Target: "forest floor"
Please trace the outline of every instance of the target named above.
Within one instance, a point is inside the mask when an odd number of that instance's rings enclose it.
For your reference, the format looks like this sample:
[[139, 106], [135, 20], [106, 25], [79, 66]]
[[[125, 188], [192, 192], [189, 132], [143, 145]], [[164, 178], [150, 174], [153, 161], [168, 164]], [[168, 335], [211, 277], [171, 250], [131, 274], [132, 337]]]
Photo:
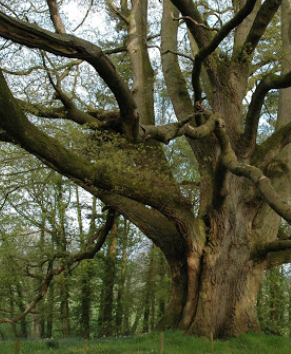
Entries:
[[[24, 340], [20, 340], [19, 354], [120, 354], [213, 354], [291, 354], [291, 340], [283, 337], [258, 334], [247, 334], [238, 339], [232, 339], [223, 341], [219, 340], [212, 342], [206, 339], [186, 336], [179, 332], [165, 332], [163, 338], [163, 350], [160, 346], [161, 339], [159, 333], [153, 333], [144, 335], [140, 335], [130, 338], [93, 339], [88, 341], [84, 341], [79, 339], [61, 339], [34, 341]], [[0, 354], [9, 354], [17, 352], [14, 341], [0, 341]]]

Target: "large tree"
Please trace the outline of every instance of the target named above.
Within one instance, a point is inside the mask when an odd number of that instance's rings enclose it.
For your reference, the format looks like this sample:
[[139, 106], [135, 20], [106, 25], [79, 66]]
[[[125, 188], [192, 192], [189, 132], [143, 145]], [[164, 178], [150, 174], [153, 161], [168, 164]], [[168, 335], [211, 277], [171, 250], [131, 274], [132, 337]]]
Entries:
[[[281, 218], [291, 222], [291, 209], [287, 202], [290, 191], [289, 149], [291, 124], [289, 116], [291, 79], [289, 27], [291, 0], [235, 0], [226, 2], [182, 0], [149, 1], [156, 9], [148, 16], [148, 0], [104, 1], [112, 18], [100, 25], [111, 27], [106, 41], [98, 36], [103, 2], [86, 2], [78, 9], [88, 6], [84, 19], [70, 22], [65, 9], [66, 1], [47, 0], [46, 4], [15, 1], [1, 2], [0, 23], [0, 36], [4, 38], [2, 50], [4, 76], [0, 76], [0, 138], [7, 143], [14, 143], [34, 155], [51, 168], [69, 178], [132, 222], [159, 247], [166, 257], [172, 271], [172, 295], [158, 328], [179, 328], [194, 334], [219, 337], [239, 335], [249, 330], [258, 330], [255, 308], [256, 296], [262, 283], [264, 270], [291, 261], [291, 240], [277, 238]], [[187, 166], [189, 170], [198, 168], [200, 179], [187, 182], [199, 188], [199, 201], [188, 198], [183, 183], [172, 170], [169, 156], [163, 146], [182, 135], [195, 157], [195, 164]], [[280, 90], [275, 128], [259, 140], [258, 134], [262, 108], [270, 92]], [[161, 80], [162, 72], [166, 91], [166, 99], [171, 101], [175, 115], [165, 126], [156, 121], [162, 108], [157, 106], [159, 93], [165, 97], [165, 89], [154, 80]], [[19, 61], [10, 56], [13, 50], [21, 50], [25, 61], [21, 72], [14, 70], [14, 74], [31, 74], [32, 78], [22, 92], [18, 87], [24, 81], [8, 78]], [[62, 139], [46, 125], [46, 119], [62, 119], [62, 130], [67, 129], [66, 139]], [[84, 128], [77, 142], [74, 134], [70, 143], [71, 126], [63, 124], [66, 119]], [[284, 45], [282, 51], [273, 45], [281, 40]], [[86, 138], [90, 141], [86, 147], [78, 141]], [[108, 48], [108, 43], [118, 43], [118, 48]], [[90, 24], [86, 31], [79, 31], [86, 22]], [[273, 41], [279, 27], [282, 36]], [[276, 27], [271, 36], [268, 32], [270, 26]], [[101, 84], [93, 70], [104, 80]], [[268, 55], [261, 54], [269, 47]], [[187, 51], [182, 52], [181, 41]], [[39, 74], [43, 68], [47, 76]], [[281, 21], [279, 16], [280, 6], [282, 10]], [[54, 28], [46, 21], [51, 19]], [[70, 31], [81, 35], [66, 34]]]

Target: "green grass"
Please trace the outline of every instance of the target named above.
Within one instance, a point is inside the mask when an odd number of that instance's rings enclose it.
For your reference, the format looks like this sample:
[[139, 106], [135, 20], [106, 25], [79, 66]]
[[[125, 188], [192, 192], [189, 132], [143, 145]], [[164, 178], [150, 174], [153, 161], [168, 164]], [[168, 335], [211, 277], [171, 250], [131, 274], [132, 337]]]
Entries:
[[[291, 341], [287, 338], [263, 335], [264, 334], [247, 334], [238, 339], [232, 339], [225, 341], [218, 340], [214, 342], [214, 354], [291, 354]], [[159, 354], [159, 333], [153, 333], [151, 334], [137, 336], [133, 338], [89, 340], [88, 344], [88, 350], [87, 354]], [[164, 354], [211, 354], [211, 342], [207, 339], [184, 336], [182, 332], [169, 332], [164, 333]], [[84, 344], [83, 340], [72, 339], [68, 340], [55, 340], [50, 347], [46, 341], [20, 341], [20, 354], [84, 354]], [[14, 351], [14, 341], [0, 341], [0, 354], [12, 354]]]

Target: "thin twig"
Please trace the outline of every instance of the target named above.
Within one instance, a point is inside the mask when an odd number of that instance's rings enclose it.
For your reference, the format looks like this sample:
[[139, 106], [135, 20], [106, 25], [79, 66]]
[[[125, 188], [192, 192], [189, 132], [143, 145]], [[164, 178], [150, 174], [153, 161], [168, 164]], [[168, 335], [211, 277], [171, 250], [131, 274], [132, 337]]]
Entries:
[[83, 19], [80, 23], [73, 31], [74, 32], [78, 30], [84, 23], [88, 16], [93, 6], [93, 4], [94, 0], [91, 0], [91, 3]]
[[197, 26], [205, 28], [206, 30], [218, 32], [218, 29], [209, 27], [209, 26], [203, 23], [199, 23], [191, 17], [189, 16], [182, 16], [177, 18], [172, 14], [171, 13], [173, 20], [178, 21], [185, 20], [189, 20]]

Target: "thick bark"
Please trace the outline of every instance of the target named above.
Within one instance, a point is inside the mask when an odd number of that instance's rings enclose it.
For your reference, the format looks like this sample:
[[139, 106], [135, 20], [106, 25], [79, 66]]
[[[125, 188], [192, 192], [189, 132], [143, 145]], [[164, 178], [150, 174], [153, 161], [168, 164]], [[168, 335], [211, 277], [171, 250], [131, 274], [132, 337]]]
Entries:
[[[173, 284], [171, 299], [164, 317], [158, 325], [159, 329], [171, 327], [185, 329], [188, 333], [210, 337], [211, 332], [217, 338], [233, 336], [237, 336], [250, 330], [258, 332], [259, 328], [256, 318], [255, 309], [256, 296], [263, 280], [263, 276], [266, 265], [261, 259], [253, 257], [254, 242], [263, 236], [274, 240], [277, 235], [276, 231], [279, 225], [278, 216], [261, 202], [257, 202], [258, 195], [254, 191], [253, 186], [246, 180], [230, 177], [228, 187], [228, 195], [222, 207], [218, 210], [213, 212], [211, 218], [211, 228], [208, 241], [203, 252], [199, 257], [200, 266], [195, 277], [186, 270], [194, 260], [197, 264], [197, 254], [192, 256], [189, 250], [187, 263], [181, 269], [181, 263], [170, 262], [172, 270], [172, 275], [176, 275]], [[263, 226], [261, 211], [269, 212], [268, 219], [270, 223], [268, 230]], [[195, 296], [188, 297], [191, 291]], [[176, 273], [173, 272], [176, 264]], [[258, 222], [259, 214], [261, 223]], [[252, 227], [253, 223], [256, 227]]]

